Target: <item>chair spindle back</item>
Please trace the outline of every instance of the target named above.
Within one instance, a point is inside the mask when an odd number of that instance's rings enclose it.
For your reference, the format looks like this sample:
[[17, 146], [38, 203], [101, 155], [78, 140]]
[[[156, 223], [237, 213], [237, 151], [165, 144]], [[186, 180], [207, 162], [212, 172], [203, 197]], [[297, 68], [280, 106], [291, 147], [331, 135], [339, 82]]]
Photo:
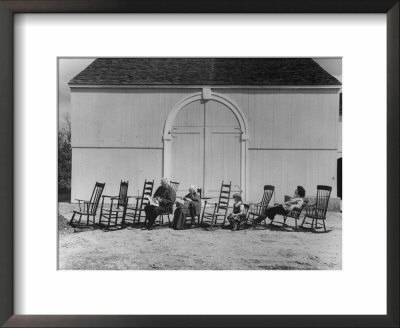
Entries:
[[127, 205], [128, 201], [128, 196], [127, 198], [128, 190], [128, 181], [122, 181], [121, 179], [120, 186], [119, 195], [117, 207], [119, 208], [121, 205], [121, 207], [125, 207]]
[[87, 208], [88, 213], [93, 214], [95, 214], [97, 211], [98, 205], [105, 186], [105, 183], [100, 183], [96, 182], [96, 183], [91, 196], [88, 209]]
[[318, 217], [325, 217], [329, 201], [330, 196], [332, 189], [332, 187], [323, 185], [319, 185], [318, 184], [317, 189], [316, 209]]
[[265, 185], [264, 187], [264, 191], [260, 206], [261, 205], [264, 206], [268, 206], [269, 203], [272, 198], [272, 197], [274, 193], [275, 186], [269, 185]]

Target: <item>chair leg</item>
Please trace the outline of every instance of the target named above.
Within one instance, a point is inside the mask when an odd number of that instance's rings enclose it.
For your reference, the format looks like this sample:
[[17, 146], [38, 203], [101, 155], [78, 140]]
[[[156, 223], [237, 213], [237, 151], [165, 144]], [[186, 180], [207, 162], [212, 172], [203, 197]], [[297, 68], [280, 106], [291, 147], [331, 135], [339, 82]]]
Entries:
[[226, 222], [227, 213], [225, 213], [224, 219], [222, 225], [222, 227], [224, 227]]
[[78, 221], [77, 226], [78, 228], [81, 223], [82, 214], [81, 213]]
[[109, 214], [107, 224], [107, 230], [109, 230], [111, 221], [111, 214]]
[[[99, 225], [101, 225], [101, 221], [103, 209], [103, 202], [102, 204], [99, 218]], [[104, 203], [104, 199], [103, 197], [103, 201]]]
[[213, 228], [214, 218], [213, 216], [211, 219], [210, 229], [212, 229]]
[[307, 215], [305, 215], [301, 224], [300, 227], [303, 227], [303, 223], [304, 224], [307, 217]]
[[73, 220], [75, 216], [76, 212], [74, 212], [72, 217], [69, 223], [72, 227]]
[[325, 220], [322, 220], [323, 222], [324, 231], [326, 232]]
[[295, 217], [294, 221], [295, 219], [295, 229], [297, 232], [298, 228], [297, 224], [297, 220]]

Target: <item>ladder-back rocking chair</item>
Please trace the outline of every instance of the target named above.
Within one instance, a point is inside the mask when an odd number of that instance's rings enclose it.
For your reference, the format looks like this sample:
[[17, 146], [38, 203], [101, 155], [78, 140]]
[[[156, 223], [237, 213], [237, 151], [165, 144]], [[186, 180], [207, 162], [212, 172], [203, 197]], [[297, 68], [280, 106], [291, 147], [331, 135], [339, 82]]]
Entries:
[[149, 204], [149, 200], [145, 197], [148, 196], [152, 196], [154, 184], [154, 180], [148, 180], [146, 179], [143, 186], [142, 194], [140, 197], [132, 196], [128, 196], [128, 199], [132, 198], [136, 199], [136, 204], [134, 205], [128, 205], [127, 210], [125, 221], [131, 221], [129, 222], [133, 224], [137, 223], [135, 222], [140, 223], [141, 217], [144, 212], [144, 210], [145, 206]]
[[[225, 184], [222, 181], [218, 202], [216, 203], [208, 203], [208, 205], [211, 205], [207, 211], [207, 201], [205, 201], [204, 208], [201, 220], [201, 225], [203, 225], [205, 220], [210, 222], [210, 230], [213, 230], [214, 225], [218, 225], [224, 226], [227, 217], [229, 205], [230, 196], [231, 192], [231, 181], [229, 184]], [[218, 224], [218, 220], [223, 221]]]
[[[125, 223], [125, 217], [127, 208], [128, 198], [127, 194], [128, 192], [128, 181], [121, 181], [120, 184], [119, 196], [112, 196], [102, 195], [102, 202], [99, 220], [99, 224], [100, 226], [104, 225], [109, 229], [111, 225], [111, 220], [114, 219], [114, 224], [112, 225], [116, 227], [119, 225], [122, 227]], [[109, 208], [104, 202], [106, 198], [111, 202]], [[106, 223], [101, 222], [105, 221]]]

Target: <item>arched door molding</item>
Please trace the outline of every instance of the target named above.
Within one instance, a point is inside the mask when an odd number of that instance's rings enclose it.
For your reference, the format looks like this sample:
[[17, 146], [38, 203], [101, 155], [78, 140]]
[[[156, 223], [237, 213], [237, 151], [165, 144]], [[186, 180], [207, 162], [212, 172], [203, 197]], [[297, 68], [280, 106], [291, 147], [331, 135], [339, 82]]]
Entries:
[[224, 105], [229, 109], [230, 109], [237, 119], [241, 130], [240, 145], [241, 152], [240, 153], [241, 160], [240, 171], [240, 179], [243, 199], [246, 199], [246, 195], [248, 194], [247, 185], [248, 167], [247, 163], [248, 153], [248, 125], [246, 117], [238, 106], [231, 100], [227, 97], [213, 92], [208, 88], [202, 88], [204, 89], [200, 92], [195, 93], [184, 98], [178, 103], [174, 107], [170, 112], [164, 125], [163, 138], [163, 176], [170, 177], [171, 171], [171, 164], [172, 160], [171, 151], [171, 143], [172, 137], [171, 132], [175, 119], [181, 110], [187, 105], [196, 101], [204, 101], [211, 100], [216, 101]]

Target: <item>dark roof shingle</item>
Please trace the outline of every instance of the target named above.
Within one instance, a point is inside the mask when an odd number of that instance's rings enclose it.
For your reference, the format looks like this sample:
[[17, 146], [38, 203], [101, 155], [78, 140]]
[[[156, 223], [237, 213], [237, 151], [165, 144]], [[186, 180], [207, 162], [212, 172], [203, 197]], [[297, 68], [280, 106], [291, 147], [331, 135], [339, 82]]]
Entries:
[[310, 58], [98, 58], [69, 82], [70, 85], [278, 85], [341, 85], [341, 83]]

